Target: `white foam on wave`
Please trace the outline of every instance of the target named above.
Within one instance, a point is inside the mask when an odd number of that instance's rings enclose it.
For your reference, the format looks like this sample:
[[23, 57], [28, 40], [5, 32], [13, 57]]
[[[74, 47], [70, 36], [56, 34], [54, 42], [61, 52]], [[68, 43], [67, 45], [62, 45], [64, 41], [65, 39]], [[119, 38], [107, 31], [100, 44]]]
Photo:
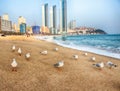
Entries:
[[55, 40], [54, 41], [53, 36], [38, 36], [34, 38], [37, 38], [35, 39], [44, 40], [50, 42], [52, 42], [64, 47], [70, 48], [78, 50], [90, 52], [101, 55], [110, 57], [120, 59], [120, 54], [119, 53], [115, 53], [109, 52], [105, 50], [95, 48], [87, 46], [79, 45], [80, 46], [74, 45], [74, 44], [69, 42], [68, 44], [66, 41], [63, 41]]

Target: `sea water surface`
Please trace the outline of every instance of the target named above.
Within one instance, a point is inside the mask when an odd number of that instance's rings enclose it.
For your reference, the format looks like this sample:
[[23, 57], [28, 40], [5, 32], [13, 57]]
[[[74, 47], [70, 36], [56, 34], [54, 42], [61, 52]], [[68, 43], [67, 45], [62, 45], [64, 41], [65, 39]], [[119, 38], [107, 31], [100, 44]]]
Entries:
[[60, 36], [52, 38], [47, 38], [46, 36], [46, 40], [51, 41], [58, 44], [59, 45], [66, 47], [67, 47], [79, 50], [86, 51], [102, 55], [111, 57], [120, 59], [120, 34], [107, 35], [107, 34], [105, 35], [80, 35], [68, 36], [64, 39], [66, 40], [63, 40], [62, 36]]

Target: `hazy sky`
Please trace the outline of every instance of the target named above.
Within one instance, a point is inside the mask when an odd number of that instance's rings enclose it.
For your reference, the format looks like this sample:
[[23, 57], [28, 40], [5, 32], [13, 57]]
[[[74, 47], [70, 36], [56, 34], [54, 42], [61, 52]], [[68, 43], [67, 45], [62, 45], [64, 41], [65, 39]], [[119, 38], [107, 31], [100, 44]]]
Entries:
[[[85, 26], [99, 28], [104, 30], [109, 33], [120, 33], [120, 0], [67, 0], [68, 16], [68, 22], [71, 20], [76, 20], [77, 24], [77, 26]], [[41, 14], [42, 14], [41, 10], [42, 4], [47, 3], [49, 4], [49, 7], [53, 5], [57, 5], [57, 12], [58, 22], [59, 20], [59, 8], [60, 0], [0, 0], [0, 15], [1, 17], [4, 13], [8, 13], [10, 18], [13, 22], [17, 23], [18, 17], [21, 16], [25, 17], [28, 25], [41, 25]], [[59, 25], [59, 22], [58, 23]]]

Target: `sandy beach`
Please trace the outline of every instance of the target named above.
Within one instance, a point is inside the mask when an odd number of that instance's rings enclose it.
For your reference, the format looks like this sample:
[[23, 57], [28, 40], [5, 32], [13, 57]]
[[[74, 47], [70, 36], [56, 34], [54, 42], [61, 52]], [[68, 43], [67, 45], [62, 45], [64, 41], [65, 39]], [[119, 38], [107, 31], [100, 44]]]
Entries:
[[[92, 53], [88, 53], [88, 57], [84, 55], [85, 52], [72, 49], [59, 46], [55, 44], [40, 40], [36, 40], [33, 36], [29, 37], [23, 36], [8, 36], [4, 37], [0, 37], [0, 87], [0, 91], [120, 91], [120, 60], [118, 59], [113, 58], [99, 55]], [[108, 61], [110, 61], [118, 65], [118, 67], [111, 69], [105, 67], [101, 70], [99, 70], [93, 67], [92, 64], [102, 61], [105, 63]], [[13, 58], [15, 58], [18, 63], [18, 65], [17, 72], [12, 72], [11, 67], [11, 63]], [[53, 66], [56, 62], [61, 61], [62, 59], [65, 63], [64, 67], [60, 69], [58, 69]], [[28, 62], [25, 58], [25, 54], [27, 53], [29, 52], [31, 53], [31, 57], [29, 61]], [[75, 60], [71, 57], [75, 54], [79, 54], [79, 59]], [[19, 47], [22, 49], [22, 56], [18, 55], [17, 51]], [[41, 55], [40, 52], [46, 50], [48, 50], [48, 55]], [[14, 44], [16, 47], [15, 53], [14, 51], [13, 53], [11, 49]], [[96, 61], [94, 62], [93, 63], [90, 59], [94, 56], [96, 57]], [[60, 50], [57, 52], [53, 50], [56, 46]]]

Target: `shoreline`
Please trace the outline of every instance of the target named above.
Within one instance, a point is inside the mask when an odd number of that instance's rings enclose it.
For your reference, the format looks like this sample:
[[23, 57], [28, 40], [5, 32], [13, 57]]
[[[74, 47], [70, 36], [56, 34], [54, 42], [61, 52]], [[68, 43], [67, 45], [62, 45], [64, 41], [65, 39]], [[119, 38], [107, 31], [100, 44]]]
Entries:
[[105, 50], [101, 49], [99, 49], [91, 47], [86, 46], [86, 48], [82, 46], [81, 47], [68, 45], [62, 44], [59, 42], [58, 43], [56, 39], [56, 41], [52, 38], [55, 36], [35, 36], [34, 38], [38, 40], [42, 40], [56, 44], [60, 46], [73, 49], [86, 52], [93, 53], [99, 55], [108, 57], [118, 59], [120, 59], [120, 54], [116, 53], [109, 52]]

